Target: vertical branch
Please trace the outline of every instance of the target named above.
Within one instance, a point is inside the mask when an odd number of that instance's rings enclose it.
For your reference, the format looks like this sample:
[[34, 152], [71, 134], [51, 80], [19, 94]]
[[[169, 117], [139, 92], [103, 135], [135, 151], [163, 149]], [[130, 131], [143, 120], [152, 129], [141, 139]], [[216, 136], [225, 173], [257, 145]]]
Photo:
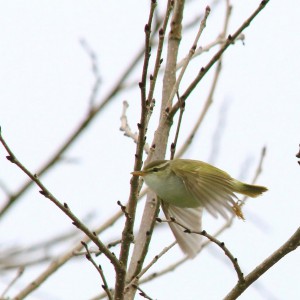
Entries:
[[150, 85], [147, 100], [149, 104], [152, 100], [156, 83], [157, 78], [160, 67], [162, 61], [161, 57], [164, 43], [165, 34], [170, 15], [173, 7], [173, 2], [172, 0], [168, 0], [165, 18], [164, 19], [162, 27], [159, 31], [159, 39], [155, 63], [154, 70], [152, 75], [150, 75]]
[[[177, 157], [181, 157], [188, 147], [192, 142], [195, 135], [205, 117], [207, 112], [213, 101], [213, 97], [221, 71], [222, 63], [222, 57], [220, 57], [219, 61], [218, 61], [214, 75], [214, 76], [210, 90], [202, 111], [199, 116], [197, 121], [193, 128], [193, 129], [188, 137], [185, 141], [182, 147], [177, 154]], [[224, 24], [222, 33], [220, 34], [220, 38], [221, 40], [225, 38], [227, 32], [229, 20], [231, 14], [232, 8], [230, 4], [229, 0], [226, 0], [226, 8]], [[179, 103], [180, 113], [182, 110], [182, 103], [183, 99], [179, 98], [178, 103]], [[206, 19], [204, 17], [204, 19], [202, 22]], [[208, 13], [206, 10], [206, 14]], [[176, 148], [176, 143], [175, 146]]]
[[[185, 102], [182, 102], [180, 106], [180, 111], [177, 126], [174, 141], [171, 145], [171, 153], [170, 160], [173, 160], [175, 155], [177, 143], [179, 135], [180, 129], [181, 124], [183, 115], [185, 108]], [[177, 94], [180, 102], [180, 99], [178, 93]]]
[[[146, 163], [156, 159], [161, 159], [165, 157], [167, 143], [172, 122], [171, 123], [168, 117], [168, 111], [167, 104], [171, 93], [176, 81], [176, 67], [179, 45], [181, 40], [182, 22], [185, 0], [177, 0], [175, 3], [174, 10], [171, 23], [171, 27], [168, 42], [166, 67], [163, 82], [162, 100], [161, 105], [159, 125], [155, 133], [154, 139], [152, 144], [156, 150], [147, 157]], [[159, 207], [159, 201], [155, 200], [155, 196], [152, 192], [148, 194], [142, 218], [141, 225], [135, 243], [134, 249], [127, 276], [127, 282], [130, 282], [141, 271], [146, 255], [151, 238]], [[133, 299], [137, 288], [131, 287], [126, 292], [126, 299]]]
[[[139, 179], [133, 176], [131, 180], [131, 187], [127, 209], [126, 220], [122, 235], [121, 247], [119, 259], [123, 269], [117, 270], [116, 274], [115, 293], [115, 300], [123, 300], [124, 294], [126, 271], [130, 247], [133, 240], [133, 231], [139, 188]], [[146, 84], [148, 68], [151, 50], [150, 41], [151, 29], [154, 12], [156, 5], [156, 0], [152, 0], [148, 21], [144, 28], [145, 34], [145, 44], [144, 61], [141, 81], [139, 85], [141, 92], [141, 114], [140, 123], [138, 123], [139, 135], [136, 149], [134, 170], [140, 170], [142, 165], [143, 150], [145, 145], [147, 125], [146, 123], [147, 119], [148, 110], [146, 102]]]
[[208, 6], [207, 5], [205, 12], [205, 14], [200, 24], [200, 26], [195, 39], [191, 48], [187, 56], [184, 61], [183, 65], [177, 79], [175, 84], [170, 95], [167, 106], [171, 107], [172, 106], [168, 104], [172, 102], [172, 101], [175, 95], [178, 91], [178, 89], [184, 74], [188, 66], [188, 65], [192, 58], [197, 48], [197, 45], [203, 31], [206, 26], [206, 21], [209, 15], [210, 11], [210, 7]]

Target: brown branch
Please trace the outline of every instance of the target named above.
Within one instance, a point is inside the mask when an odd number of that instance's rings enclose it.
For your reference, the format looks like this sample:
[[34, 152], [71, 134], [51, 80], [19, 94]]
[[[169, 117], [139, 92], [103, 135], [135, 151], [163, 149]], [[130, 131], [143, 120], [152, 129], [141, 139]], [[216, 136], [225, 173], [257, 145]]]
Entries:
[[[181, 125], [182, 121], [183, 114], [185, 109], [185, 102], [182, 102], [180, 107], [180, 111], [178, 119], [176, 131], [173, 143], [171, 145], [170, 150], [171, 154], [170, 156], [170, 160], [173, 160], [175, 155], [177, 143], [179, 135]], [[178, 92], [177, 95], [179, 98]]]
[[[40, 274], [22, 290], [18, 293], [19, 294], [12, 299], [14, 300], [19, 300], [23, 299], [36, 289], [50, 277], [54, 273], [71, 259], [79, 252], [84, 248], [81, 242], [74, 247], [70, 250], [67, 251], [63, 254], [55, 258], [44, 271]], [[120, 210], [115, 215], [111, 217], [98, 228], [95, 230], [96, 234], [99, 234], [115, 223], [123, 214]], [[86, 235], [82, 240], [86, 243], [88, 243], [92, 240]]]
[[[222, 47], [220, 49], [212, 58], [205, 67], [202, 67], [198, 74], [186, 90], [181, 97], [184, 102], [199, 83], [202, 79], [215, 63], [219, 60], [222, 55], [230, 45], [232, 45], [245, 28], [247, 28], [256, 16], [263, 10], [270, 0], [262, 0], [258, 8], [251, 14], [249, 18], [244, 21], [242, 25], [238, 28], [234, 34], [228, 36], [226, 41]], [[173, 120], [172, 119], [179, 108], [180, 105], [178, 101], [172, 108], [169, 115], [170, 120]]]
[[224, 299], [225, 300], [231, 300], [236, 299], [255, 281], [267, 271], [286, 255], [291, 252], [297, 249], [300, 245], [300, 226], [293, 235], [279, 248], [259, 265], [250, 273], [244, 278], [244, 282], [238, 282], [236, 285]]
[[161, 57], [164, 44], [166, 30], [170, 15], [173, 8], [173, 2], [172, 0], [168, 0], [166, 13], [163, 22], [162, 26], [159, 30], [159, 40], [157, 49], [156, 54], [155, 64], [154, 67], [153, 74], [150, 75], [150, 85], [147, 100], [148, 105], [153, 99], [153, 96], [155, 88], [158, 75], [162, 61]]
[[108, 287], [108, 285], [103, 271], [101, 266], [96, 263], [93, 258], [86, 243], [82, 241], [83, 242], [81, 242], [83, 246], [86, 250], [86, 256], [87, 260], [89, 260], [93, 265], [100, 275], [101, 278], [103, 283], [102, 287], [104, 290], [109, 300], [112, 300], [113, 298], [111, 293]]
[[[150, 153], [146, 161], [148, 163], [155, 159], [161, 159], [165, 157], [166, 147], [171, 125], [167, 118], [166, 111], [166, 105], [173, 87], [176, 81], [176, 65], [181, 37], [184, 0], [179, 0], [175, 2], [171, 24], [170, 34], [168, 40], [167, 59], [165, 72], [163, 80], [162, 99], [160, 110], [160, 119], [158, 127], [155, 134]], [[149, 193], [146, 202], [142, 218], [142, 225], [140, 227], [133, 251], [132, 258], [129, 267], [127, 277], [128, 282], [141, 271], [147, 253], [159, 207], [159, 201], [157, 201], [153, 193]], [[136, 289], [132, 288], [127, 291], [125, 300], [134, 299]]]
[[[133, 240], [133, 228], [135, 219], [136, 207], [138, 199], [138, 194], [141, 186], [138, 177], [133, 176], [131, 180], [131, 186], [128, 204], [126, 210], [128, 214], [127, 216], [122, 234], [122, 239], [119, 260], [123, 268], [116, 270], [115, 295], [115, 300], [120, 300], [124, 298], [125, 279], [130, 247]], [[141, 169], [142, 165], [143, 151], [146, 140], [147, 122], [148, 108], [146, 96], [146, 89], [147, 75], [151, 51], [151, 34], [153, 18], [156, 5], [156, 1], [152, 0], [149, 15], [148, 21], [144, 28], [145, 34], [145, 42], [144, 61], [141, 81], [139, 85], [141, 93], [141, 110], [140, 123], [138, 123], [139, 134], [137, 143], [135, 156], [134, 171]]]
[[178, 89], [184, 74], [197, 48], [197, 45], [203, 31], [206, 26], [206, 22], [208, 17], [210, 13], [210, 7], [208, 6], [207, 5], [204, 16], [200, 23], [199, 29], [197, 33], [194, 41], [191, 47], [187, 56], [184, 60], [183, 66], [182, 67], [177, 79], [173, 87], [172, 91], [170, 95], [167, 103], [167, 107], [171, 107], [171, 104], [174, 97], [177, 92], [178, 94]]
[[9, 155], [6, 158], [12, 163], [19, 167], [41, 190], [39, 191], [42, 195], [50, 200], [72, 220], [74, 225], [87, 235], [99, 248], [99, 250], [103, 252], [105, 256], [109, 259], [116, 269], [121, 269], [121, 265], [115, 255], [110, 252], [104, 244], [100, 241], [95, 233], [90, 231], [71, 211], [66, 203], [62, 204], [44, 185], [39, 179], [36, 174], [33, 175], [16, 157], [7, 144], [3, 138], [2, 133], [0, 127], [0, 141], [6, 150]]
[[138, 285], [133, 285], [135, 289], [139, 290], [140, 291], [139, 295], [144, 298], [149, 300], [153, 300], [150, 296], [145, 293]]
[[159, 254], [155, 256], [147, 266], [143, 268], [140, 273], [133, 278], [129, 284], [127, 284], [126, 288], [128, 288], [132, 285], [137, 285], [140, 279], [155, 263], [164, 255], [175, 245], [178, 243], [175, 241], [167, 247], [164, 248]]
[[[189, 135], [188, 136], [180, 149], [177, 154], [176, 157], [182, 157], [182, 156], [191, 144], [195, 135], [203, 121], [210, 107], [213, 102], [213, 96], [215, 92], [218, 81], [220, 76], [222, 64], [222, 58], [220, 58], [217, 64], [217, 66], [214, 73], [214, 78], [213, 78], [209, 93], [205, 102], [202, 110], [198, 118], [198, 119]], [[223, 29], [218, 40], [224, 40], [227, 31], [228, 25], [229, 20], [231, 12], [231, 5], [230, 7], [228, 0], [227, 3], [225, 15], [225, 19]], [[180, 112], [181, 114], [182, 106], [181, 99], [179, 97], [178, 103], [180, 103]], [[195, 53], [193, 56], [194, 57]]]
[[[96, 104], [91, 110], [90, 108], [83, 120], [76, 126], [73, 132], [59, 148], [55, 152], [48, 160], [44, 165], [39, 168], [36, 172], [40, 177], [45, 174], [60, 160], [62, 156], [73, 144], [77, 139], [99, 114], [107, 105], [111, 101], [112, 101], [119, 91], [123, 89], [125, 81], [132, 72], [143, 56], [144, 50], [144, 46], [137, 53], [128, 66], [121, 75], [113, 87], [97, 106]], [[4, 205], [0, 209], [0, 221], [2, 217], [9, 209], [28, 189], [33, 183], [30, 179], [16, 192], [9, 197]]]
[[[220, 36], [214, 41], [210, 43], [205, 46], [201, 46], [196, 49], [194, 54], [191, 59], [193, 59], [202, 54], [206, 52], [208, 52], [213, 48], [218, 45], [222, 45], [226, 42], [226, 38]], [[186, 58], [184, 58], [177, 64], [176, 69], [179, 70], [184, 65]], [[240, 40], [244, 45], [245, 36], [244, 34], [240, 34], [236, 39], [235, 41], [236, 41]]]
[[240, 267], [237, 261], [237, 260], [225, 245], [224, 242], [220, 242], [218, 239], [213, 236], [209, 234], [204, 230], [200, 232], [198, 231], [194, 231], [190, 229], [184, 225], [178, 222], [177, 222], [175, 218], [171, 218], [170, 220], [166, 220], [165, 222], [170, 222], [175, 223], [185, 229], [184, 231], [188, 234], [196, 234], [204, 236], [217, 245], [224, 251], [225, 255], [229, 258], [233, 265], [238, 277], [238, 281], [242, 283], [244, 282], [244, 277]]

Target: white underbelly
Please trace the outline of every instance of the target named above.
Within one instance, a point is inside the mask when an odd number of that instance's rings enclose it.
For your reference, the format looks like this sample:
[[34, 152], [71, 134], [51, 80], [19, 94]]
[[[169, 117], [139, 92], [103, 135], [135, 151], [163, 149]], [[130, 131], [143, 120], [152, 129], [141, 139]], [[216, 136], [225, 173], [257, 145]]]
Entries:
[[173, 205], [181, 207], [197, 207], [201, 205], [200, 201], [194, 198], [191, 194], [186, 188], [182, 180], [176, 176], [169, 176], [168, 178], [164, 178], [164, 180], [158, 181], [157, 178], [154, 178], [150, 175], [145, 178], [146, 183], [161, 199]]

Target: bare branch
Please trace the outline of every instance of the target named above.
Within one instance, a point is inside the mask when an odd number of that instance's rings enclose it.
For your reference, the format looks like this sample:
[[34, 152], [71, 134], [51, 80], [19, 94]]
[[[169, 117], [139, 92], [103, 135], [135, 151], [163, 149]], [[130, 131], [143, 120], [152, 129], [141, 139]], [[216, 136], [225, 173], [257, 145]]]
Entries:
[[[145, 43], [144, 60], [142, 74], [142, 78], [139, 84], [141, 95], [141, 112], [140, 121], [138, 124], [139, 133], [135, 156], [134, 171], [140, 170], [143, 162], [143, 151], [146, 139], [146, 133], [149, 119], [148, 118], [149, 109], [146, 97], [146, 89], [147, 75], [150, 57], [151, 48], [150, 44], [151, 38], [152, 23], [156, 6], [156, 1], [152, 1], [151, 4], [148, 21], [144, 28], [145, 36]], [[120, 300], [124, 298], [124, 292], [126, 277], [126, 272], [130, 247], [133, 240], [133, 230], [138, 196], [141, 186], [138, 178], [133, 176], [131, 180], [131, 185], [128, 205], [126, 209], [128, 214], [122, 234], [122, 239], [119, 260], [124, 269], [119, 269], [116, 274], [115, 291], [115, 299]]]
[[236, 299], [255, 281], [273, 266], [286, 255], [291, 252], [297, 249], [300, 245], [300, 226], [293, 235], [279, 248], [271, 255], [267, 258], [251, 272], [244, 278], [244, 282], [238, 282], [236, 285], [224, 299], [225, 300], [231, 300]]
[[85, 242], [81, 242], [84, 247], [85, 248], [87, 253], [86, 252], [86, 257], [93, 265], [100, 275], [102, 279], [103, 284], [102, 287], [104, 290], [109, 300], [112, 300], [113, 298], [111, 293], [108, 287], [106, 279], [103, 271], [101, 266], [96, 263], [92, 257], [92, 256], [86, 243]]
[[[206, 52], [208, 52], [213, 48], [218, 45], [222, 45], [226, 42], [226, 38], [220, 36], [219, 38], [203, 47], [201, 46], [196, 49], [194, 54], [191, 59], [193, 59], [202, 54]], [[186, 58], [184, 58], [177, 64], [176, 69], [179, 70], [185, 63]], [[240, 34], [236, 39], [235, 41], [240, 41], [244, 44], [245, 36], [244, 34]]]
[[0, 299], [6, 299], [5, 296], [9, 290], [23, 274], [24, 272], [24, 267], [20, 267], [17, 272], [15, 276], [7, 286], [4, 290], [0, 296]]
[[[217, 84], [220, 75], [222, 63], [222, 58], [220, 58], [217, 65], [211, 87], [207, 98], [202, 111], [200, 114], [198, 119], [187, 139], [185, 141], [179, 152], [177, 153], [177, 157], [181, 157], [183, 154], [191, 144], [195, 135], [203, 121], [206, 114], [213, 101], [213, 97]], [[227, 1], [227, 7], [226, 11], [224, 24], [222, 33], [220, 35], [220, 40], [224, 39], [225, 36], [227, 31], [228, 23], [231, 11], [231, 6], [229, 5], [229, 1]], [[180, 113], [179, 120], [181, 120], [182, 111], [182, 107], [185, 102], [181, 103], [183, 101], [182, 100], [179, 96], [178, 103], [180, 103]], [[191, 57], [187, 57], [185, 60], [191, 59], [195, 54]], [[202, 20], [206, 20], [205, 18]], [[208, 12], [205, 13], [208, 14]], [[175, 145], [176, 147], [176, 142]]]
[[140, 279], [160, 258], [170, 250], [173, 246], [177, 244], [177, 242], [175, 241], [167, 247], [164, 248], [159, 254], [155, 256], [149, 264], [144, 268], [143, 269], [140, 273], [133, 278], [129, 284], [128, 283], [125, 289], [129, 289], [128, 288], [133, 285], [137, 285]]
[[[220, 49], [212, 58], [208, 63], [206, 66], [201, 68], [198, 74], [186, 90], [181, 97], [184, 101], [185, 101], [199, 83], [205, 75], [216, 62], [217, 62], [228, 47], [233, 44], [233, 43], [242, 32], [245, 28], [247, 28], [256, 16], [263, 10], [270, 0], [262, 0], [258, 8], [251, 14], [249, 18], [244, 21], [242, 25], [238, 28], [234, 34], [228, 36], [226, 41], [225, 43]], [[172, 108], [170, 112], [169, 118], [172, 120], [173, 117], [179, 108], [179, 103], [177, 102]]]
[[[129, 65], [125, 70], [113, 87], [97, 106], [88, 112], [81, 122], [76, 127], [73, 132], [55, 152], [48, 160], [44, 165], [40, 167], [36, 173], [41, 176], [51, 169], [61, 158], [63, 154], [77, 139], [92, 122], [99, 113], [105, 108], [108, 103], [113, 100], [115, 95], [121, 90], [123, 89], [123, 84], [140, 60], [144, 52], [144, 48], [142, 48], [136, 55], [132, 60]], [[9, 197], [4, 205], [0, 208], [0, 221], [2, 217], [9, 209], [28, 189], [33, 183], [30, 179], [16, 192]]]
[[171, 107], [171, 104], [173, 99], [175, 95], [178, 91], [179, 86], [190, 61], [194, 54], [201, 35], [203, 31], [206, 26], [206, 22], [210, 12], [210, 9], [207, 5], [204, 16], [201, 22], [200, 21], [200, 26], [192, 46], [187, 56], [184, 60], [182, 67], [175, 84], [174, 85], [171, 93], [168, 100], [166, 108], [167, 107]]
[[133, 285], [135, 289], [139, 290], [140, 291], [139, 295], [146, 299], [153, 300], [150, 296], [149, 296], [137, 285]]
[[239, 282], [244, 282], [243, 272], [241, 270], [236, 258], [235, 258], [229, 250], [225, 245], [224, 242], [220, 242], [218, 239], [213, 236], [209, 234], [204, 230], [200, 232], [191, 230], [187, 227], [179, 222], [177, 222], [175, 218], [172, 217], [170, 220], [163, 221], [161, 222], [166, 222], [170, 223], [171, 222], [176, 224], [180, 226], [186, 230], [183, 231], [189, 234], [196, 234], [201, 235], [206, 237], [212, 242], [219, 246], [224, 252], [227, 257], [229, 258], [233, 265], [238, 277]]
[[95, 103], [98, 92], [100, 86], [101, 80], [101, 78], [98, 65], [97, 55], [89, 45], [85, 39], [80, 39], [80, 43], [82, 47], [88, 55], [90, 58], [92, 65], [92, 72], [95, 78], [95, 80], [89, 99], [90, 110], [91, 110], [95, 107]]
[[[129, 126], [127, 117], [126, 112], [129, 106], [128, 102], [127, 101], [123, 101], [123, 105], [122, 114], [120, 118], [121, 122], [120, 130], [123, 131], [125, 136], [130, 137], [136, 144], [138, 141], [138, 134], [135, 132], [134, 134], [131, 130], [130, 126]], [[144, 149], [147, 155], [149, 152], [149, 147], [148, 143], [145, 143], [144, 148]]]
[[[182, 30], [182, 23], [184, 4], [185, 4], [184, 0], [180, 0], [175, 2], [171, 24], [170, 32], [168, 40], [167, 59], [165, 72], [163, 80], [162, 99], [160, 110], [160, 120], [153, 140], [152, 147], [154, 151], [149, 153], [146, 164], [155, 159], [163, 159], [165, 156], [167, 143], [171, 124], [168, 120], [166, 112], [166, 106], [171, 92], [176, 80], [176, 65]], [[156, 201], [153, 193], [149, 193], [146, 202], [142, 218], [142, 222], [143, 226], [141, 226], [137, 237], [127, 275], [127, 281], [130, 281], [141, 271], [146, 255], [151, 238], [155, 222], [159, 207], [159, 201]], [[133, 287], [125, 295], [125, 300], [133, 299], [136, 291]]]
[[19, 161], [11, 150], [3, 138], [2, 133], [0, 127], [0, 141], [8, 153], [7, 159], [14, 164], [20, 168], [27, 176], [41, 188], [40, 192], [42, 195], [50, 200], [72, 220], [74, 225], [87, 235], [99, 248], [112, 263], [114, 267], [120, 269], [122, 268], [118, 260], [106, 247], [99, 239], [96, 234], [90, 231], [71, 211], [66, 203], [63, 204], [45, 187], [36, 174], [34, 175]]

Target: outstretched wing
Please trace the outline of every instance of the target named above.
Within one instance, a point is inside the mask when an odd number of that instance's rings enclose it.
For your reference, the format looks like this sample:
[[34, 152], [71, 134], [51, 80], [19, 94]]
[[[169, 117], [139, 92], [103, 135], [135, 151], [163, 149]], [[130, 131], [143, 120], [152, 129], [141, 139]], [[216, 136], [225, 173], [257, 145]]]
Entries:
[[216, 218], [218, 213], [228, 220], [228, 212], [233, 213], [232, 205], [234, 207], [236, 197], [233, 191], [233, 178], [225, 172], [217, 168], [203, 162], [189, 160], [185, 160], [185, 165], [181, 164], [180, 167], [176, 167], [177, 160], [171, 161], [175, 166], [171, 169], [182, 179], [188, 191], [192, 194], [195, 199], [199, 201], [199, 205], [203, 207]]
[[[189, 229], [193, 231], [201, 231], [202, 207], [190, 208], [183, 208], [171, 205], [162, 201], [162, 208], [165, 215], [168, 220], [171, 217], [175, 218], [177, 222], [185, 226]], [[196, 234], [192, 233], [188, 233], [184, 232], [185, 229], [177, 224], [170, 222], [169, 225], [175, 237], [177, 242], [184, 253], [185, 253], [191, 258], [195, 257], [199, 251], [201, 247], [201, 235]]]

